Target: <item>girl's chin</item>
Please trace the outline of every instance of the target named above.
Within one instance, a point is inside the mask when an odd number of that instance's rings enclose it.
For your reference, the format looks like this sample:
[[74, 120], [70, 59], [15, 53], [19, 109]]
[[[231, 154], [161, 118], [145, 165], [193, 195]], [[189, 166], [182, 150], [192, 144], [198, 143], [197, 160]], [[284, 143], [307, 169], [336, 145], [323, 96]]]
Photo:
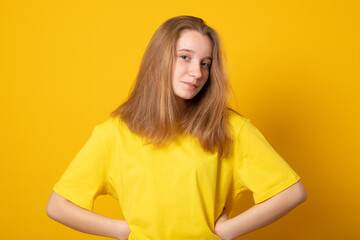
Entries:
[[186, 101], [186, 100], [190, 100], [196, 95], [190, 95], [192, 96], [186, 95], [181, 95], [177, 97], [179, 98]]

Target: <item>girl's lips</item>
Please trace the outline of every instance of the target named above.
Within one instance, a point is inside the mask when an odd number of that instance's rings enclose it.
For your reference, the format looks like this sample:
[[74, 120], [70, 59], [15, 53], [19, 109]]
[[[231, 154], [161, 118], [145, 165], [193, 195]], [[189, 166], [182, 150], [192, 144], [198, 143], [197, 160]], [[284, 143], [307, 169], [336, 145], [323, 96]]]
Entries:
[[188, 82], [182, 82], [190, 88], [193, 89], [197, 86], [195, 84]]

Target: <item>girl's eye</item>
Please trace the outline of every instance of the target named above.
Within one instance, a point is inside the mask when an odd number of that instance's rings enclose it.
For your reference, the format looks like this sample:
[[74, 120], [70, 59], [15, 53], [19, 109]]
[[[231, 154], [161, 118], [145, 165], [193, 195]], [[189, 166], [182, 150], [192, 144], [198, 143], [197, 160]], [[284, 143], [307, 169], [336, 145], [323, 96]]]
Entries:
[[204, 62], [203, 61], [202, 66], [206, 67], [210, 67], [210, 64], [206, 62]]
[[181, 58], [185, 60], [189, 60], [189, 57], [185, 55], [181, 55]]

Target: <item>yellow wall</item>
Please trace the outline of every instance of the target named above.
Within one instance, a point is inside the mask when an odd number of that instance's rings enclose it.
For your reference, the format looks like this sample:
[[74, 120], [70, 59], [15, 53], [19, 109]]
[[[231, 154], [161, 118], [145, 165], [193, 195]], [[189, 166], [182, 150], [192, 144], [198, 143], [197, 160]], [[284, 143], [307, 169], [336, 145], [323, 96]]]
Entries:
[[[2, 165], [0, 169], [1, 193], [0, 239], [88, 239], [102, 239], [69, 229], [49, 219], [45, 213], [45, 206], [52, 188], [76, 153], [89, 137], [94, 126], [107, 118], [108, 114], [124, 100], [136, 75], [143, 52], [155, 29], [165, 20], [176, 15], [188, 14], [201, 17], [221, 33], [227, 56], [230, 76], [236, 96], [232, 98], [232, 106], [251, 119], [273, 146], [301, 176], [308, 193], [308, 200], [281, 220], [265, 228], [240, 238], [245, 240], [274, 239], [328, 239], [360, 239], [359, 221], [360, 183], [357, 173], [359, 169], [360, 100], [359, 91], [360, 70], [359, 2], [355, 0], [312, 1], [308, 0], [284, 1], [196, 1], [192, 0], [174, 1], [39, 1], [8, 1], [0, 1], [0, 64], [1, 148], [0, 157]], [[96, 211], [111, 217], [122, 217], [116, 201], [108, 197], [100, 197], [96, 203]], [[246, 195], [238, 212], [251, 205], [250, 195]]]

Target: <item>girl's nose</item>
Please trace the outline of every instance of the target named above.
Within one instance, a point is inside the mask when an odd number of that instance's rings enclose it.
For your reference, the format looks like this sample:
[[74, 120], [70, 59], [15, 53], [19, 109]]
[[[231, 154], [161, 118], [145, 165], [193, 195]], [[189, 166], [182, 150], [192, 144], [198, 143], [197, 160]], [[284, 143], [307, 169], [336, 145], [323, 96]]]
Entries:
[[202, 76], [201, 67], [199, 63], [192, 63], [189, 69], [189, 75], [193, 76], [191, 77], [200, 78]]

